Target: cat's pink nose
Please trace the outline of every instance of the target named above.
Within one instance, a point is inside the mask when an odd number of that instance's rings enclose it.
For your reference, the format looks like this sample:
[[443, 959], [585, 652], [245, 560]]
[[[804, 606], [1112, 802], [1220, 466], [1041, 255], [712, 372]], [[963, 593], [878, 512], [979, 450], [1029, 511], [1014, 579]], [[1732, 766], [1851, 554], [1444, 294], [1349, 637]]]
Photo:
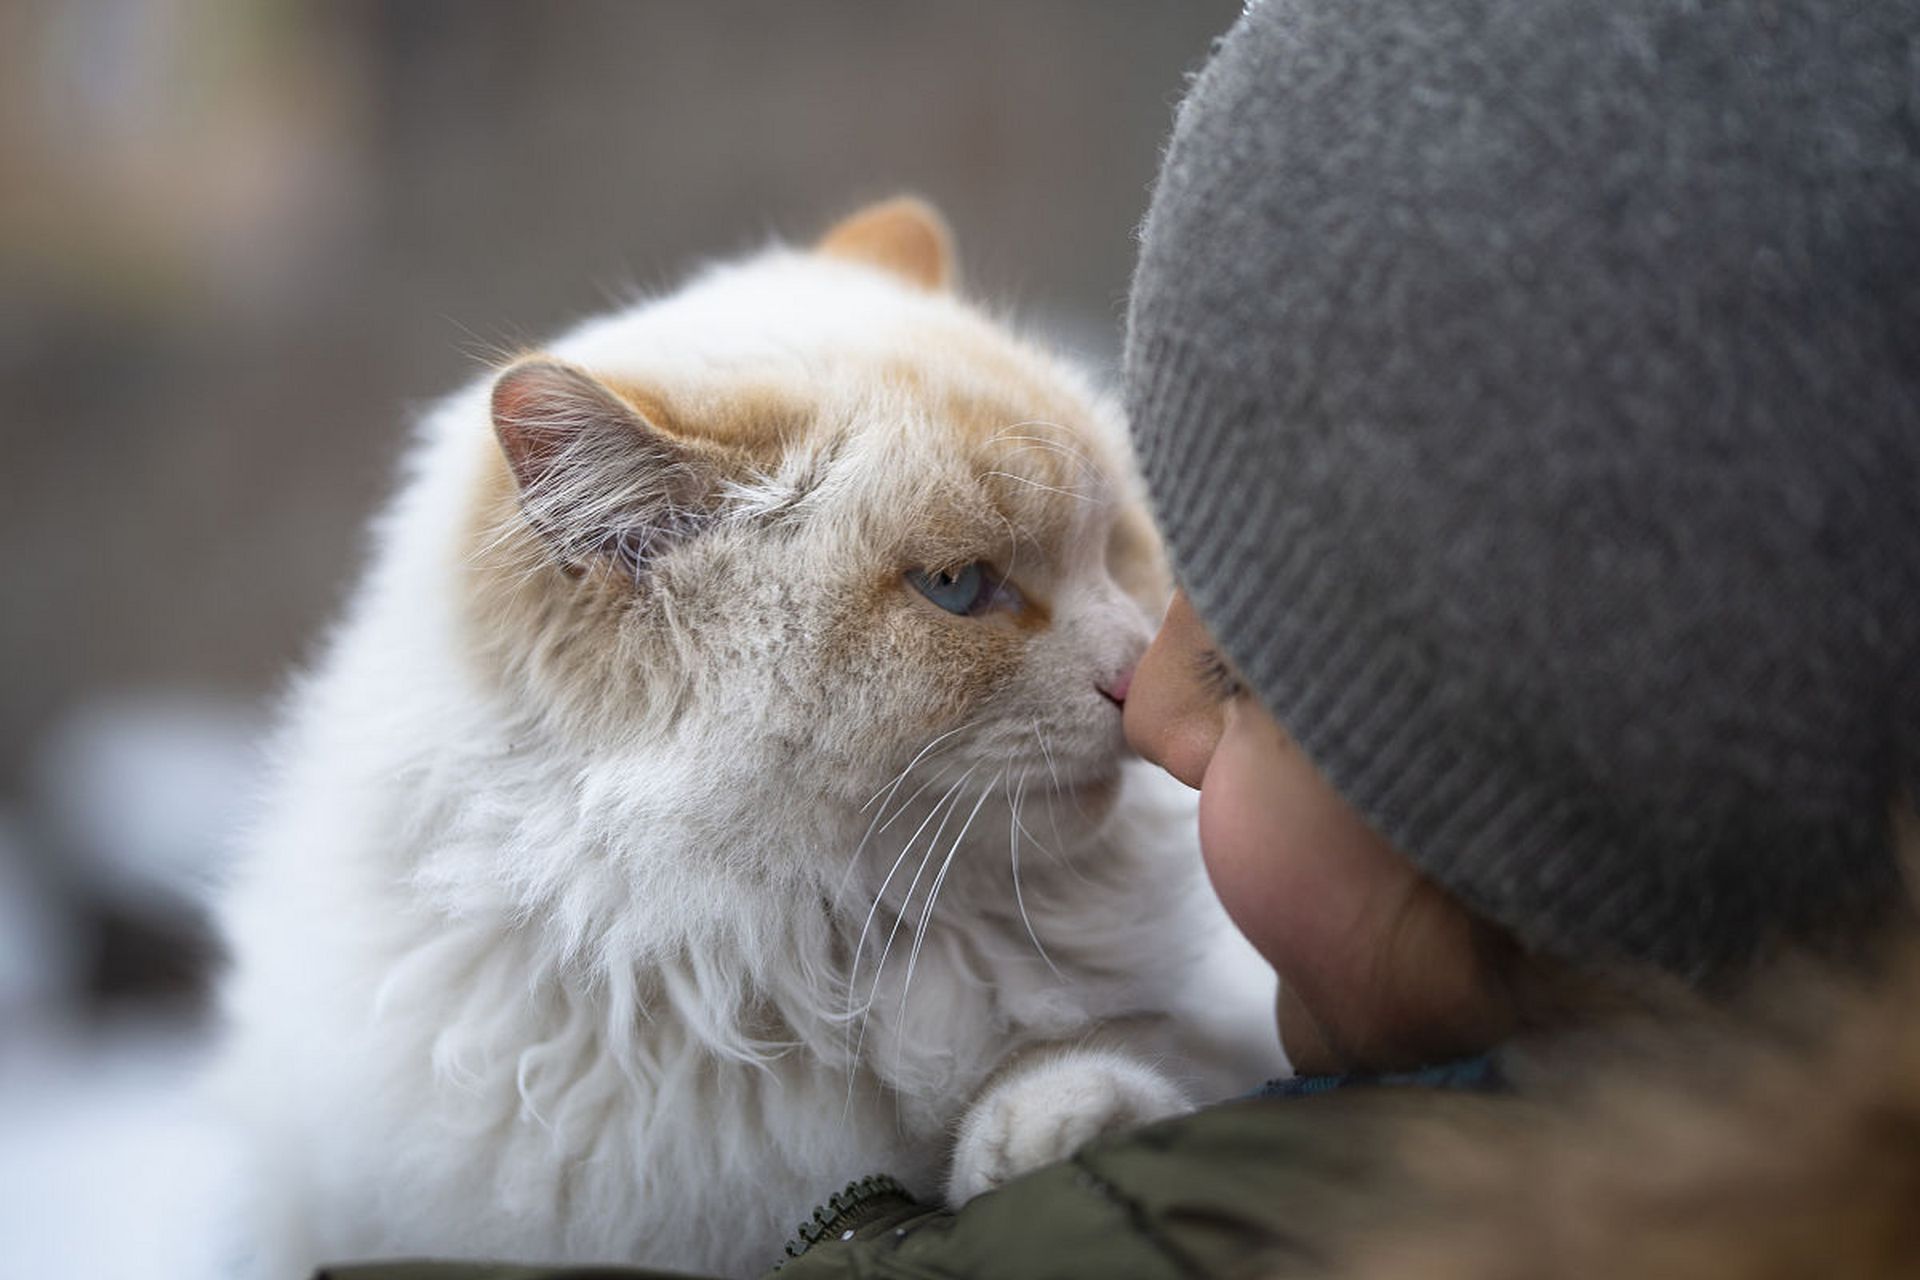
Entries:
[[1098, 687], [1101, 693], [1118, 707], [1123, 707], [1133, 679], [1134, 669], [1129, 667], [1114, 678], [1099, 683]]

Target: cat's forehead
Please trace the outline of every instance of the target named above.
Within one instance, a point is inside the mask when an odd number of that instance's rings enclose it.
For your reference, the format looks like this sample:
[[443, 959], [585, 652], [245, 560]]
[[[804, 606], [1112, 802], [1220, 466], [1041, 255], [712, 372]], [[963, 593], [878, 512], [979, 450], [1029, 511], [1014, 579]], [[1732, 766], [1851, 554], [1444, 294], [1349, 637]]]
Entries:
[[1048, 504], [1041, 496], [1103, 485], [1117, 467], [1119, 430], [1111, 412], [1077, 374], [952, 297], [905, 288], [872, 271], [803, 254], [781, 253], [712, 273], [683, 291], [577, 335], [578, 357], [644, 413], [669, 429], [729, 447], [772, 474], [798, 454], [817, 454], [855, 437], [901, 461], [917, 456], [922, 467], [968, 470], [1022, 508]]

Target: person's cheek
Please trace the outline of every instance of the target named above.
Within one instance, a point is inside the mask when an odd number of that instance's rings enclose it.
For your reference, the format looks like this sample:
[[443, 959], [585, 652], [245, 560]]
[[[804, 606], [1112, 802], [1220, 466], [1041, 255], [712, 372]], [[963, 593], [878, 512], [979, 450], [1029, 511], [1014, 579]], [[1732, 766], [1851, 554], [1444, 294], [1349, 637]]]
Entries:
[[1514, 1015], [1482, 978], [1471, 916], [1428, 881], [1362, 819], [1262, 712], [1238, 705], [1210, 761], [1199, 801], [1202, 854], [1217, 893], [1233, 921], [1275, 969], [1282, 985], [1281, 1038], [1297, 1069], [1319, 1070], [1358, 1066], [1404, 1066], [1486, 1048], [1508, 1032]]
[[1198, 814], [1200, 842], [1204, 865], [1215, 892], [1231, 920], [1276, 970], [1280, 970], [1285, 940], [1273, 926], [1280, 913], [1275, 887], [1285, 880], [1285, 869], [1274, 831], [1263, 825], [1239, 770], [1226, 750], [1216, 750], [1202, 783]]
[[1350, 846], [1371, 834], [1354, 830], [1358, 822], [1300, 754], [1243, 713], [1233, 714], [1210, 760], [1200, 798], [1199, 824], [1203, 858], [1210, 878], [1230, 918], [1275, 969], [1284, 988], [1317, 1016], [1351, 1001], [1354, 974], [1364, 971], [1367, 910], [1367, 877], [1356, 874], [1369, 860]]

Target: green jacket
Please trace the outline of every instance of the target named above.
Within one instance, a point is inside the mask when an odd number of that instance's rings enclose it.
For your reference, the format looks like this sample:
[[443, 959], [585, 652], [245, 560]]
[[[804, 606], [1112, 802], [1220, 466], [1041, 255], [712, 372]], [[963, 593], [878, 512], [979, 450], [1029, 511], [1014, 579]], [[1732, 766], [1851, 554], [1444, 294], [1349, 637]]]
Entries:
[[[786, 1260], [768, 1259], [779, 1280], [991, 1278], [1096, 1277], [1130, 1280], [1312, 1274], [1337, 1246], [1402, 1204], [1393, 1150], [1408, 1128], [1504, 1105], [1503, 1099], [1412, 1089], [1366, 1088], [1315, 1096], [1250, 1100], [1226, 1104], [1092, 1144], [1068, 1161], [1036, 1171], [953, 1212], [916, 1202], [888, 1178], [869, 1178], [828, 1200], [800, 1229]], [[319, 1274], [330, 1280], [662, 1280], [675, 1273], [606, 1267], [564, 1268], [480, 1264], [398, 1263], [332, 1268]]]
[[[1518, 1092], [1489, 1094], [1378, 1085], [1314, 1094], [1234, 1102], [1090, 1145], [1068, 1161], [1039, 1170], [952, 1213], [915, 1203], [884, 1178], [868, 1179], [827, 1202], [802, 1228], [779, 1280], [1036, 1280], [1047, 1277], [1301, 1280], [1704, 1280], [1911, 1280], [1920, 1264], [1920, 939], [1875, 986], [1768, 990], [1795, 1011], [1750, 1026], [1709, 1017], [1609, 1046], [1598, 1036], [1569, 1043], [1579, 1078], [1536, 1059]], [[661, 1280], [667, 1272], [445, 1264], [396, 1264], [332, 1269], [333, 1280]]]

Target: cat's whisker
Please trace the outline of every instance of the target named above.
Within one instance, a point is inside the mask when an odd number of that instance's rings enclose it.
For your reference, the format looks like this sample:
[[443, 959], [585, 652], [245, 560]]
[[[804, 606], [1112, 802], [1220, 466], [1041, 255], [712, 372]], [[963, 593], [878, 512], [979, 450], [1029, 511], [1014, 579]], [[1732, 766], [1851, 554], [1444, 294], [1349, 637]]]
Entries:
[[[1076, 864], [1057, 847], [1051, 846], [1039, 839], [1016, 813], [1016, 819], [1023, 839], [1038, 849], [1057, 865], [1062, 866], [1079, 881], [1088, 884], [1092, 883]], [[1057, 823], [1052, 816], [1052, 808], [1048, 808], [1056, 842], [1060, 839]], [[1020, 795], [1024, 804], [1025, 789], [1024, 780]]]
[[847, 980], [848, 1002], [848, 1022], [853, 1018], [853, 994], [858, 970], [872, 923], [884, 898], [885, 892], [912, 849], [910, 841], [895, 859], [877, 893], [864, 921], [853, 952]]
[[842, 1020], [847, 1028], [845, 1043], [848, 1050], [848, 1083], [843, 1115], [850, 1110], [857, 1080], [859, 1045], [851, 1028], [857, 1016], [861, 1019], [860, 1037], [864, 1038], [866, 1010], [870, 1007], [870, 1001], [856, 1010], [857, 975], [867, 938], [888, 886], [911, 852], [912, 841], [904, 845], [889, 870], [864, 921], [852, 954], [845, 985], [845, 1009]]
[[996, 509], [994, 513], [1006, 527], [1010, 546], [1009, 562], [1004, 574], [1007, 579], [1016, 579], [1018, 572], [1018, 554], [1022, 539], [1012, 520]]
[[[917, 842], [920, 835], [948, 801], [953, 797], [971, 774], [970, 769], [968, 774], [962, 775], [931, 808], [919, 827], [910, 835], [875, 895], [853, 952], [848, 978], [848, 1017], [852, 1017], [852, 996], [855, 980], [872, 923], [884, 900], [886, 891], [898, 870]], [[907, 897], [911, 899], [912, 889], [910, 885]]]
[[[1050, 791], [1050, 802], [1047, 807], [1047, 815], [1057, 848], [1064, 848], [1065, 842], [1058, 829], [1058, 801], [1064, 790], [1058, 772], [1055, 759], [1037, 718], [1031, 721], [1036, 742], [1041, 750], [1048, 769], [1051, 782]], [[1065, 861], [1061, 854], [1054, 852], [1056, 860]]]
[[[910, 909], [911, 900], [952, 815], [957, 810], [961, 789], [976, 770], [975, 765], [959, 778], [929, 812], [928, 817], [909, 839], [907, 847], [911, 848], [935, 813], [945, 812], [928, 843], [915, 874], [906, 891], [899, 911], [876, 963], [868, 996], [861, 1009], [861, 1028], [849, 1062], [857, 1062], [864, 1043], [873, 1003], [877, 996], [885, 965], [895, 941]], [[874, 910], [878, 910], [881, 898], [877, 895]]]
[[[979, 797], [949, 849], [930, 888], [926, 904], [915, 934], [900, 998], [900, 1015], [904, 1017], [918, 959], [926, 939], [942, 885], [965, 837], [992, 792], [994, 784], [990, 782], [983, 788]], [[903, 1038], [896, 1042], [896, 1059], [905, 1042]]]
[[[1014, 822], [1025, 841], [1038, 848], [1056, 861], [1060, 860], [1060, 855], [1041, 841], [1031, 831], [1020, 817], [1016, 809], [1014, 817]], [[1021, 794], [1022, 801], [1024, 799], [1025, 783], [1023, 779]]]
[[1050, 775], [1055, 794], [1061, 789], [1056, 764], [1038, 719], [1034, 718], [1030, 722], [1033, 729], [1035, 743], [1040, 749]]
[[[875, 835], [883, 833], [935, 784], [936, 778], [927, 779], [896, 806], [892, 806], [892, 795], [916, 766], [944, 741], [980, 722], [975, 720], [940, 735], [927, 744], [901, 772], [862, 807], [862, 811], [884, 795], [886, 799], [881, 804], [849, 860], [835, 894], [836, 900], [845, 893], [847, 882], [857, 871], [862, 853]], [[940, 808], [937, 802], [919, 827], [909, 838], [887, 872], [864, 920], [852, 954], [846, 981], [846, 1000], [845, 1021], [850, 1026], [857, 1015], [854, 996], [857, 989], [857, 977], [869, 933], [886, 891], [926, 825]], [[849, 1106], [854, 1073], [853, 1057], [849, 1057]], [[949, 797], [961, 784], [957, 783], [948, 792]]]
[[938, 782], [938, 778], [929, 778], [892, 809], [891, 814], [882, 821], [877, 829], [876, 834], [883, 834], [900, 818], [910, 811], [912, 803]]
[[921, 749], [890, 783], [881, 787], [870, 799], [861, 806], [859, 812], [863, 812], [884, 794], [897, 789], [912, 770], [917, 766], [941, 743], [961, 732], [977, 726], [981, 721], [976, 718], [937, 736], [924, 745]]
[[1019, 819], [1019, 808], [1025, 792], [1026, 780], [1023, 776], [1017, 791], [1008, 795], [1010, 815], [1009, 840], [1011, 873], [1016, 904], [1024, 926], [1038, 953], [1056, 977], [1061, 976], [1059, 968], [1054, 963], [1039, 939], [1025, 905], [1020, 878], [1019, 847], [1022, 828]]
[[1005, 478], [1034, 488], [1079, 502], [1087, 503], [1095, 501], [1090, 496], [1047, 484], [1010, 472], [998, 470], [991, 470], [981, 473], [985, 476]]
[[[928, 841], [927, 850], [905, 892], [892, 929], [884, 946], [874, 974], [874, 985], [869, 994], [869, 1006], [877, 993], [880, 974], [899, 930], [910, 912], [912, 899], [951, 818], [962, 802], [961, 791], [976, 771], [977, 767], [971, 768], [952, 785], [929, 814], [927, 820], [931, 820], [935, 812], [940, 812], [940, 819]], [[920, 831], [925, 829], [925, 820], [909, 840], [909, 848], [916, 841]]]
[[[991, 440], [996, 443], [1004, 441], [1014, 445], [1008, 454], [1016, 454], [1029, 450], [1041, 451], [1066, 460], [1080, 483], [1099, 476], [1101, 468], [1086, 452], [1072, 443], [1073, 432], [1061, 424], [1043, 419], [1030, 419], [1010, 424], [995, 433]], [[1021, 431], [1021, 428], [1045, 428], [1054, 434], [1042, 434]]]
[[[1069, 443], [1074, 432], [1060, 423], [1042, 419], [1028, 419], [1008, 424], [995, 432], [990, 438], [990, 442], [1009, 440], [1051, 449], [1074, 458], [1090, 468], [1093, 466], [1091, 459], [1081, 450]], [[1014, 434], [1028, 427], [1050, 429], [1061, 434], [1057, 437], [1035, 434]]]
[[885, 797], [851, 856], [835, 892], [836, 901], [845, 893], [847, 882], [857, 870], [861, 854], [874, 836], [885, 832], [892, 823], [909, 810], [914, 800], [927, 791], [937, 779], [931, 778], [924, 782], [888, 813], [894, 794], [912, 771], [938, 745], [958, 733], [979, 723], [974, 720], [938, 736], [924, 746], [907, 766], [863, 805], [858, 812], [864, 812], [884, 795]]
[[1086, 453], [1062, 441], [1036, 435], [1020, 434], [1011, 434], [1010, 429], [997, 434], [990, 439], [995, 442], [1006, 441], [1022, 447], [1046, 450], [1082, 462], [1089, 462]]
[[[853, 950], [846, 982], [846, 1002], [844, 1020], [848, 1028], [848, 1091], [845, 1105], [850, 1109], [857, 1076], [859, 1052], [864, 1043], [868, 1017], [884, 964], [899, 926], [900, 916], [896, 916], [894, 927], [875, 967], [874, 986], [866, 1001], [856, 1007], [857, 975], [871, 928], [893, 878], [909, 856], [926, 826], [959, 791], [970, 773], [953, 783], [903, 845], [875, 896]], [[851, 1028], [856, 1017], [861, 1021], [857, 1038]], [[924, 855], [921, 866], [916, 873], [914, 885], [924, 870], [926, 859]], [[933, 841], [929, 844], [928, 855], [938, 842], [937, 830]], [[910, 900], [912, 892], [911, 885], [906, 896]], [[904, 901], [901, 910], [903, 916], [906, 908]]]
[[1062, 442], [1031, 435], [1009, 435], [996, 437], [996, 441], [1005, 440], [1013, 443], [1014, 447], [1006, 452], [1016, 455], [1029, 450], [1045, 452], [1067, 460], [1073, 464], [1078, 472], [1085, 477], [1099, 473], [1095, 463], [1083, 452]]
[[1072, 475], [1076, 490], [1090, 481], [1097, 473], [1090, 462], [1076, 452], [1056, 448], [1045, 442], [1022, 439], [1011, 447], [1002, 450], [1002, 460], [1008, 460], [1020, 457], [1028, 453], [1040, 453], [1043, 457], [1055, 460], [1055, 465], [1061, 470]]
[[1050, 777], [1050, 793], [1053, 798], [1057, 799], [1064, 789], [1060, 779], [1055, 759], [1037, 718], [1030, 721], [1033, 727], [1035, 743], [1040, 749]]
[[992, 438], [997, 439], [1003, 437], [1008, 433], [1027, 427], [1043, 427], [1067, 433], [1069, 429], [1059, 423], [1044, 419], [1033, 418], [1013, 422], [999, 429]]

